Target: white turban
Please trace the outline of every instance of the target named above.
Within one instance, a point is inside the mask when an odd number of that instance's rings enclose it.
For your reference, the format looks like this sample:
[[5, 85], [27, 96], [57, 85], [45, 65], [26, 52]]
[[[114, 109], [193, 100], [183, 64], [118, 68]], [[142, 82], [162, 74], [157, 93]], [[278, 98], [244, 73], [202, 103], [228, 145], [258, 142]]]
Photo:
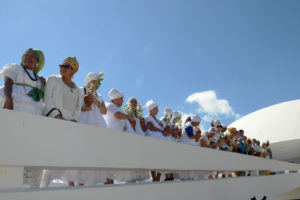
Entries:
[[174, 111], [173, 114], [173, 118], [181, 117], [181, 113], [177, 111]]
[[131, 97], [128, 99], [126, 104], [130, 105], [128, 104], [130, 104], [131, 100], [135, 99], [137, 102], [138, 105], [138, 101], [137, 98], [133, 97]]
[[147, 101], [147, 102], [145, 106], [149, 111], [153, 110], [155, 107], [159, 107], [157, 106], [159, 105], [152, 100], [151, 100]]
[[164, 115], [168, 115], [168, 116], [173, 114], [172, 110], [169, 108], [165, 108], [164, 111]]
[[108, 95], [111, 101], [112, 100], [117, 99], [123, 97], [123, 93], [120, 91], [114, 88], [113, 88], [109, 91]]
[[213, 120], [212, 122], [212, 126], [215, 127], [219, 126], [217, 125], [221, 125], [221, 124], [219, 120]]
[[100, 76], [99, 75], [98, 73], [90, 72], [89, 72], [86, 77], [85, 80], [86, 83], [89, 83], [94, 80], [98, 80], [96, 79]]
[[194, 115], [192, 116], [191, 117], [191, 121], [194, 122], [201, 122], [201, 119], [199, 115]]

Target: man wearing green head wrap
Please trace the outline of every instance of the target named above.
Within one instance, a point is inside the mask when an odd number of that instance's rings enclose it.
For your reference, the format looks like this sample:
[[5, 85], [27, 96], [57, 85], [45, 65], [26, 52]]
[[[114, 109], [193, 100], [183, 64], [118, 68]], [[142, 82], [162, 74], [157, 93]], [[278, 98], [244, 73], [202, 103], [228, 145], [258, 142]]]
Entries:
[[0, 71], [0, 77], [5, 81], [5, 86], [0, 88], [0, 106], [7, 109], [15, 110], [34, 114], [41, 115], [44, 109], [43, 94], [45, 79], [37, 75], [39, 71], [43, 68], [45, 62], [44, 53], [40, 50], [31, 48], [26, 50], [22, 57], [21, 64], [11, 63], [4, 66]]

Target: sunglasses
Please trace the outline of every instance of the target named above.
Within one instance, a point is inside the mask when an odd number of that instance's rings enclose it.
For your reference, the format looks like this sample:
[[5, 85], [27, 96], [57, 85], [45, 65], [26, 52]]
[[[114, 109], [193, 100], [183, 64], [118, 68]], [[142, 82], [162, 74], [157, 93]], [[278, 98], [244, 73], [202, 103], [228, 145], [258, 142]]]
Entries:
[[70, 66], [72, 65], [59, 65], [60, 68], [69, 69], [69, 68], [74, 69]]

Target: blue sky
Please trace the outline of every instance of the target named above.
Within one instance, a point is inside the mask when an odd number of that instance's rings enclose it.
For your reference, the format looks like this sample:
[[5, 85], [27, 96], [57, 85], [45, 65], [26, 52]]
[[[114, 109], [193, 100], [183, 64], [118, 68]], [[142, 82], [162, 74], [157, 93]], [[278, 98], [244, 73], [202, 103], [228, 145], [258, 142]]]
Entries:
[[[133, 0], [88, 0], [82, 1], [60, 0], [42, 1], [2, 0], [0, 4], [0, 24], [1, 30], [0, 45], [0, 66], [13, 62], [19, 63], [22, 53], [30, 47], [42, 49], [46, 57], [46, 64], [40, 75], [47, 76], [59, 73], [58, 66], [66, 56], [76, 56], [80, 64], [79, 70], [73, 80], [81, 87], [84, 83], [84, 78], [88, 72], [105, 72], [105, 79], [99, 91], [107, 101], [107, 92], [114, 87], [124, 92], [126, 99], [135, 95], [143, 106], [150, 98], [158, 103], [161, 111], [167, 106], [185, 113], [199, 113], [203, 119], [203, 127], [208, 128], [208, 123], [204, 120], [219, 119], [226, 124], [233, 122], [237, 117], [245, 115], [261, 108], [282, 102], [300, 98], [300, 86], [299, 82], [300, 66], [300, 1], [256, 0], [249, 1], [235, 0], [153, 0], [149, 1]], [[4, 85], [1, 79], [0, 85]]]

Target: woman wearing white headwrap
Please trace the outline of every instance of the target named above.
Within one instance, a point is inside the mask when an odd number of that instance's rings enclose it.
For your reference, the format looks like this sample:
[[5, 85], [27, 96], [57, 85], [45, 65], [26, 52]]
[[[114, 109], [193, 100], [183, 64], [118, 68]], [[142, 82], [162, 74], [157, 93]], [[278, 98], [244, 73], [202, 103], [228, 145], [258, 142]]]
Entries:
[[134, 117], [128, 115], [123, 111], [121, 107], [123, 103], [123, 93], [118, 90], [114, 88], [113, 88], [109, 91], [108, 95], [111, 101], [107, 104], [107, 114], [105, 115], [105, 119], [108, 128], [122, 131], [133, 132], [132, 127], [129, 123], [135, 124], [135, 120]]
[[175, 139], [179, 139], [181, 137], [182, 129], [181, 113], [177, 111], [175, 111], [173, 112], [173, 116], [172, 125], [173, 123], [172, 131], [172, 135]]
[[[145, 117], [145, 120], [149, 127], [149, 136], [165, 140], [164, 132], [165, 133], [162, 123], [157, 119], [156, 120], [156, 116], [158, 112], [158, 106], [153, 100], [149, 100], [146, 104], [145, 107], [149, 110], [149, 114]], [[153, 181], [160, 181], [161, 173], [162, 172], [151, 171], [151, 173]]]
[[86, 80], [86, 85], [81, 88], [80, 88], [82, 93], [85, 97], [85, 101], [83, 102], [82, 113], [81, 111], [79, 122], [91, 125], [99, 126], [100, 127], [107, 128], [107, 126], [103, 116], [107, 113], [107, 109], [101, 95], [96, 92], [100, 86], [103, 73], [100, 74], [91, 72], [86, 76], [85, 82]]
[[164, 137], [165, 131], [163, 125], [156, 117], [156, 114], [157, 116], [159, 110], [158, 109], [158, 105], [153, 100], [149, 100], [146, 104], [145, 106], [149, 111], [149, 113], [145, 118], [146, 123], [148, 124], [150, 128], [150, 132], [149, 133], [151, 137], [159, 138], [160, 139], [165, 140], [165, 135]]
[[163, 126], [165, 131], [164, 135], [166, 140], [171, 141], [176, 141], [174, 137], [173, 138], [172, 133], [174, 126], [171, 121], [173, 112], [170, 108], [165, 108], [164, 111], [164, 118], [163, 116], [160, 120]]
[[188, 144], [197, 145], [197, 140], [199, 140], [201, 132], [201, 130], [197, 127], [200, 125], [201, 119], [198, 115], [194, 115], [192, 116], [191, 117], [191, 121], [186, 123], [183, 128], [182, 131], [182, 135], [179, 141], [181, 143]]
[[142, 129], [141, 125], [140, 120], [141, 119], [143, 118], [142, 113], [142, 109], [140, 105], [135, 97], [130, 97], [132, 98], [129, 98], [125, 106], [125, 110], [126, 114], [131, 115], [133, 117], [134, 117], [136, 123], [131, 125], [134, 131], [134, 133], [145, 136], [145, 133]]
[[[106, 107], [101, 95], [96, 92], [99, 87], [100, 87], [102, 78], [105, 73], [97, 73], [91, 72], [87, 74], [85, 81], [86, 85], [80, 88], [83, 96], [85, 97], [83, 103], [82, 111], [80, 115], [79, 122], [81, 123], [98, 126], [100, 127], [107, 128], [106, 122], [105, 121], [103, 115], [105, 115], [107, 111]], [[78, 185], [95, 185], [101, 182], [106, 182], [109, 175], [105, 175], [105, 171], [93, 170], [78, 170]]]

